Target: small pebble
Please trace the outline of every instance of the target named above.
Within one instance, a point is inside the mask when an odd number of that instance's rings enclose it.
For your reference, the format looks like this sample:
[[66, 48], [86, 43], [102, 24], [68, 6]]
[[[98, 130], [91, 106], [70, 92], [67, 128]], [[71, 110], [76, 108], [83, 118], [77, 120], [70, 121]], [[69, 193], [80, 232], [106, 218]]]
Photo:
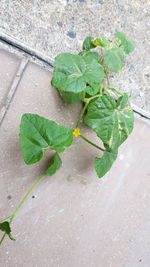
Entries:
[[73, 39], [76, 37], [76, 33], [72, 31], [68, 31], [67, 33], [67, 37], [68, 36]]

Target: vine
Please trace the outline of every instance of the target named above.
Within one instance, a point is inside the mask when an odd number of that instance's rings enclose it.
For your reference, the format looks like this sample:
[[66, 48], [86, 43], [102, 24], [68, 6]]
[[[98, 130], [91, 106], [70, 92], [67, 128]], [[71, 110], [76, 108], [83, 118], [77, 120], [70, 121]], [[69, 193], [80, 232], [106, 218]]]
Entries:
[[[13, 213], [8, 217], [1, 221], [0, 226], [0, 230], [4, 232], [0, 242], [1, 245], [7, 235], [12, 240], [16, 240], [12, 237], [11, 230], [11, 225], [18, 212], [30, 194], [36, 187], [47, 175], [52, 176], [61, 167], [62, 163], [60, 155], [66, 148], [72, 145], [74, 138], [80, 138], [97, 149], [103, 152], [103, 156], [94, 158], [94, 167], [98, 177], [101, 178], [109, 171], [114, 161], [116, 160], [119, 146], [124, 142], [132, 131], [133, 127], [134, 117], [129, 101], [128, 95], [112, 87], [109, 80], [109, 72], [117, 72], [121, 70], [124, 65], [125, 56], [134, 50], [134, 44], [128, 40], [125, 34], [118, 32], [115, 35], [116, 39], [113, 41], [109, 40], [104, 37], [87, 37], [83, 43], [83, 51], [78, 54], [63, 53], [58, 55], [55, 59], [54, 69], [51, 83], [53, 87], [57, 89], [64, 101], [70, 104], [82, 101], [83, 107], [75, 124], [74, 129], [59, 125], [55, 122], [42, 117], [36, 114], [32, 114], [28, 113], [23, 115], [21, 119], [19, 138], [24, 160], [26, 164], [33, 164], [39, 161], [43, 158], [45, 149], [50, 149], [54, 151], [53, 157], [51, 158], [49, 168], [45, 171], [44, 175], [37, 180], [30, 188]], [[95, 144], [81, 134], [80, 123], [84, 122], [87, 126], [91, 127], [103, 143], [102, 149], [99, 144]], [[92, 50], [97, 47], [101, 47], [101, 54]]]

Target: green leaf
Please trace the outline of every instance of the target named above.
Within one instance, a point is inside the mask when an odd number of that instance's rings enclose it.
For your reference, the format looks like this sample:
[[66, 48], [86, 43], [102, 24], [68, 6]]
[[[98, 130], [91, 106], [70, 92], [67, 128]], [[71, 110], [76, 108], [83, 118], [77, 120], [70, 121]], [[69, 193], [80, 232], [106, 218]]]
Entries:
[[68, 147], [72, 144], [73, 139], [73, 135], [71, 130], [67, 127], [58, 125], [56, 122], [47, 119], [37, 115], [28, 113], [23, 115], [21, 121], [19, 138], [20, 136], [20, 143], [23, 154], [24, 160], [26, 164], [32, 164], [37, 162], [42, 158], [43, 154], [43, 150], [49, 148], [56, 151], [57, 152], [62, 152]]
[[85, 93], [86, 92], [76, 93], [76, 94], [71, 92], [67, 92], [61, 91], [59, 90], [60, 95], [66, 103], [71, 104], [78, 102], [79, 102], [84, 99]]
[[90, 37], [86, 37], [83, 43], [83, 48], [82, 46], [83, 50], [89, 50], [93, 48], [95, 48], [95, 46], [92, 42], [94, 39], [94, 37], [88, 36]]
[[8, 221], [3, 221], [5, 222], [0, 223], [0, 230], [4, 232], [8, 235], [11, 240], [15, 241], [16, 240], [12, 237], [11, 232], [11, 230], [10, 225]]
[[112, 166], [112, 165], [116, 159], [117, 158], [118, 150], [113, 150], [109, 151], [105, 150], [103, 156], [100, 158], [96, 157], [94, 161], [94, 167], [99, 178], [103, 177], [110, 169]]
[[50, 164], [50, 167], [46, 170], [46, 174], [50, 176], [54, 175], [57, 170], [61, 167], [62, 163], [61, 159], [58, 153], [54, 153], [56, 154], [52, 157]]
[[133, 42], [127, 39], [125, 34], [120, 32], [118, 32], [115, 34], [118, 39], [119, 39], [121, 44], [123, 47], [126, 54], [128, 54], [132, 52], [133, 52], [133, 51], [135, 48], [135, 46]]
[[83, 51], [79, 53], [80, 56], [85, 57], [89, 59], [91, 61], [94, 59], [98, 62], [100, 58], [100, 55], [96, 52], [87, 51]]
[[55, 58], [55, 68], [53, 74], [52, 80], [51, 82], [54, 87], [62, 91], [68, 92], [79, 93], [85, 91], [86, 87], [86, 83], [91, 82], [99, 83], [103, 80], [104, 76], [104, 72], [103, 68], [97, 61], [94, 57], [89, 57], [64, 53], [59, 55]]
[[109, 49], [110, 47], [110, 42], [104, 37], [100, 37], [96, 38], [92, 43], [96, 46], [99, 46], [105, 48], [105, 49]]
[[113, 48], [105, 51], [104, 56], [104, 65], [111, 70], [115, 72], [117, 72], [123, 67], [124, 61], [124, 53], [121, 48], [116, 48], [118, 47], [114, 48]]
[[86, 89], [86, 93], [92, 96], [96, 95], [99, 91], [100, 89], [100, 85], [96, 83], [92, 83], [92, 84], [87, 86]]
[[89, 104], [88, 109], [87, 115], [85, 117], [85, 123], [89, 126], [96, 132], [98, 136], [103, 142], [105, 144], [110, 148], [115, 148], [122, 144], [126, 139], [131, 132], [132, 132], [134, 119], [133, 111], [132, 111], [130, 106], [129, 101], [127, 94], [122, 95], [124, 96], [119, 97], [117, 101], [116, 102], [112, 96], [102, 96], [97, 99], [95, 99]]

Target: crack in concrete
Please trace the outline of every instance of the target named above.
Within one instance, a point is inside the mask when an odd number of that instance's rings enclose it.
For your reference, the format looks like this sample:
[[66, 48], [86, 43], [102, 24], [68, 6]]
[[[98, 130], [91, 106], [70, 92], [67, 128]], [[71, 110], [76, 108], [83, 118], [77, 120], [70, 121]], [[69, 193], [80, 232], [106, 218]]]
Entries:
[[0, 111], [0, 127], [2, 123], [6, 114], [10, 104], [14, 96], [18, 86], [22, 78], [23, 74], [25, 70], [29, 60], [28, 57], [23, 57], [25, 58], [22, 58], [20, 65], [11, 85], [8, 93], [5, 100], [5, 104], [2, 107]]

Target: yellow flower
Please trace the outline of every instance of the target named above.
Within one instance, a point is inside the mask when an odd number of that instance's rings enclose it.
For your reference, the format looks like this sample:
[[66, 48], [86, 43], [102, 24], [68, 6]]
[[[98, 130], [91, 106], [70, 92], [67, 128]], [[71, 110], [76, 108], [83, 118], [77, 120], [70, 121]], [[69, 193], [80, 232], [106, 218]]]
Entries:
[[80, 135], [80, 129], [74, 129], [73, 131], [73, 135], [76, 137]]

